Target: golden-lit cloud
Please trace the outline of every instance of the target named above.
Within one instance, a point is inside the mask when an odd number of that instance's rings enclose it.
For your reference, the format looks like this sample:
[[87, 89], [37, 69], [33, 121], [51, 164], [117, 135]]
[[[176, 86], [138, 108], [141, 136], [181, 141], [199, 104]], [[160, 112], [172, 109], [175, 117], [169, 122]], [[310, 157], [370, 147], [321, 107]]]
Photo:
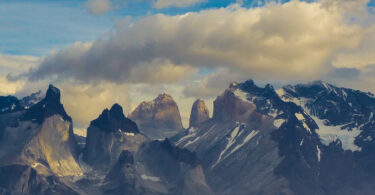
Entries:
[[[90, 82], [94, 80], [104, 80], [117, 83], [140, 81], [131, 76], [131, 73], [150, 72], [150, 67], [155, 67], [155, 60], [168, 61], [170, 69], [180, 73], [184, 70], [189, 71], [189, 67], [225, 68], [242, 73], [257, 79], [262, 79], [271, 77], [283, 80], [296, 79], [312, 79], [319, 75], [326, 74], [330, 68], [327, 64], [334, 54], [343, 49], [354, 48], [359, 45], [365, 30], [358, 25], [347, 23], [342, 16], [341, 9], [331, 9], [332, 6], [323, 6], [322, 2], [309, 3], [297, 1], [292, 1], [284, 4], [270, 3], [263, 7], [253, 8], [244, 8], [236, 4], [223, 8], [206, 10], [174, 16], [160, 14], [148, 16], [119, 29], [110, 36], [95, 41], [89, 48], [76, 45], [68, 48], [46, 58], [39, 67], [30, 73], [30, 78], [34, 80], [55, 75], [60, 78], [72, 78], [85, 82]], [[147, 76], [143, 75], [145, 83], [152, 81], [161, 83], [173, 80], [178, 81], [184, 78], [177, 77], [168, 79], [161, 77], [154, 77], [151, 73]], [[184, 68], [171, 68], [172, 66]]]
[[[64, 49], [38, 59], [32, 70], [12, 80], [24, 83], [22, 90], [14, 86], [18, 91], [44, 86], [50, 81], [61, 88], [63, 95], [62, 100], [68, 112], [80, 128], [85, 128], [91, 120], [95, 119], [105, 107], [110, 107], [115, 101], [124, 106], [124, 110], [127, 114], [142, 101], [151, 100], [161, 93], [170, 93], [178, 103], [184, 123], [188, 121], [191, 105], [196, 98], [204, 98], [210, 101], [227, 87], [230, 81], [242, 81], [249, 78], [260, 80], [279, 80], [283, 82], [291, 82], [330, 78], [340, 83], [351, 82], [347, 86], [358, 86], [375, 82], [371, 78], [375, 73], [373, 66], [375, 64], [374, 31], [369, 18], [374, 17], [366, 11], [368, 0], [323, 0], [310, 3], [294, 0], [283, 4], [269, 3], [261, 7], [246, 8], [237, 3], [227, 7], [204, 10], [173, 16], [161, 14], [149, 15], [132, 21], [128, 18], [116, 24], [114, 30], [97, 40], [89, 43], [78, 42]], [[353, 79], [345, 79], [351, 75], [355, 75]], [[158, 0], [165, 3], [170, 1]], [[195, 0], [189, 2], [199, 2]]]

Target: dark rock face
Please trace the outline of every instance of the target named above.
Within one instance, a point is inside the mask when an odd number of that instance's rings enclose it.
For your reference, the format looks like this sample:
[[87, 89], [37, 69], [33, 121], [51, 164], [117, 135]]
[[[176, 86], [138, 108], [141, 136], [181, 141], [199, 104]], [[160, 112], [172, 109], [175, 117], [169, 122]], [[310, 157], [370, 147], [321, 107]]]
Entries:
[[170, 95], [166, 94], [160, 94], [157, 98], [150, 102], [142, 102], [129, 116], [129, 118], [135, 121], [139, 127], [142, 132], [152, 139], [158, 139], [168, 137], [175, 134], [183, 129], [180, 113], [178, 107], [176, 103]]
[[[320, 81], [316, 81], [311, 83], [292, 86], [290, 85], [278, 90], [279, 95], [287, 102], [293, 102], [303, 107], [306, 112], [312, 116], [319, 125], [319, 129], [316, 131], [319, 135], [322, 143], [325, 143], [321, 148], [321, 160], [319, 164], [319, 173], [317, 179], [320, 186], [328, 194], [362, 194], [373, 193], [375, 190], [374, 186], [375, 180], [374, 175], [375, 171], [372, 165], [374, 163], [375, 143], [373, 139], [373, 133], [375, 128], [374, 123], [373, 113], [375, 109], [375, 99], [372, 94], [350, 89], [337, 87], [331, 84]], [[330, 139], [330, 137], [335, 137], [335, 139]]]
[[0, 151], [0, 164], [19, 164], [33, 167], [40, 175], [49, 175], [54, 174], [56, 175], [67, 176], [83, 174], [76, 160], [78, 156], [77, 147], [74, 137], [71, 119], [66, 113], [60, 101], [60, 93], [58, 89], [50, 85], [45, 98], [38, 103], [26, 110], [0, 115], [0, 119], [3, 131], [0, 141], [0, 147], [4, 149]]
[[38, 174], [37, 171], [30, 167], [22, 165], [11, 165], [7, 166], [0, 167], [0, 194], [26, 194], [39, 195], [46, 194], [44, 195], [53, 194], [78, 194], [69, 187], [62, 183], [59, 179], [54, 176], [45, 177]]
[[123, 110], [121, 106], [117, 104], [114, 104], [111, 108], [110, 110], [106, 109], [103, 111], [101, 115], [97, 119], [92, 121], [91, 125], [97, 127], [102, 130], [111, 131], [115, 131], [120, 130], [125, 132], [134, 133], [139, 133], [138, 127], [137, 127], [136, 123], [129, 119], [125, 117], [124, 113], [123, 115]]
[[40, 91], [33, 93], [30, 95], [22, 98], [20, 101], [21, 106], [25, 108], [26, 109], [27, 109], [34, 105], [40, 101], [45, 97], [43, 93], [42, 95], [42, 91], [38, 90]]
[[194, 102], [194, 103], [191, 110], [190, 120], [189, 127], [193, 127], [198, 125], [209, 120], [209, 111], [207, 107], [206, 106], [204, 101], [199, 99]]
[[153, 141], [142, 145], [138, 152], [134, 153], [126, 151], [122, 152], [120, 159], [109, 173], [106, 179], [108, 183], [105, 187], [105, 192], [112, 194], [197, 194], [212, 194], [211, 190], [206, 183], [202, 170], [198, 162], [195, 154], [185, 149], [181, 149], [177, 148], [170, 143], [168, 139], [164, 141]]
[[21, 105], [20, 106], [20, 102], [16, 97], [12, 96], [0, 96], [0, 114], [13, 112], [22, 110], [23, 109]]
[[41, 92], [42, 91], [37, 91], [39, 92], [33, 93], [29, 96], [27, 96], [23, 98], [20, 100], [17, 98], [13, 96], [0, 96], [0, 114], [4, 114], [9, 113], [16, 112], [28, 109], [29, 108], [44, 98], [42, 97]]
[[249, 118], [251, 113], [255, 110], [255, 106], [249, 102], [243, 101], [230, 90], [232, 89], [228, 89], [220, 96], [218, 96], [214, 102], [214, 111], [213, 118], [214, 120], [223, 121], [247, 121]]
[[148, 139], [146, 137], [139, 133], [137, 126], [133, 121], [125, 117], [121, 106], [115, 103], [110, 110], [105, 109], [99, 117], [91, 122], [90, 126], [87, 130], [86, 146], [85, 146], [83, 159], [84, 159], [86, 163], [96, 167], [106, 169], [114, 164], [117, 160], [123, 150], [136, 151], [141, 144]]
[[31, 121], [36, 122], [40, 124], [43, 123], [44, 119], [54, 115], [58, 115], [62, 116], [64, 120], [71, 122], [72, 122], [72, 120], [70, 116], [68, 116], [64, 109], [64, 108], [60, 101], [60, 90], [52, 85], [49, 85], [46, 95], [44, 99], [33, 106], [24, 114], [21, 120], [26, 121]]

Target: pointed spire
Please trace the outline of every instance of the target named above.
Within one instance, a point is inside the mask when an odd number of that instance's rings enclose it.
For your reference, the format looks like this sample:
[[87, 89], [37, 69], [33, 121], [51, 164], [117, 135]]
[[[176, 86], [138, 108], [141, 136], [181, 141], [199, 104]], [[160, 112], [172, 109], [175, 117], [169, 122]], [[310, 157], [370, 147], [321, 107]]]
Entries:
[[30, 120], [33, 122], [41, 123], [45, 120], [44, 119], [54, 115], [60, 115], [63, 119], [71, 122], [72, 121], [71, 117], [67, 115], [63, 106], [60, 101], [61, 94], [59, 89], [52, 85], [49, 85], [45, 98], [33, 106], [23, 115], [22, 120]]

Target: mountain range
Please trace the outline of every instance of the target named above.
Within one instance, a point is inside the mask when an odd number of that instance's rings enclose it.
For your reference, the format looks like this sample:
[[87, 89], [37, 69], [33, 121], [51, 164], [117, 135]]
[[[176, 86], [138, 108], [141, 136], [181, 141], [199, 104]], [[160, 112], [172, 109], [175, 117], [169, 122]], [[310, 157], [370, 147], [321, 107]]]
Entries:
[[38, 92], [22, 99], [12, 96], [0, 97], [0, 194], [198, 194], [375, 194], [375, 117], [375, 98], [373, 94], [335, 86], [326, 82], [318, 81], [305, 84], [288, 85], [276, 90], [269, 84], [263, 87], [256, 86], [252, 79], [241, 83], [232, 82], [226, 90], [215, 99], [212, 118], [203, 100], [196, 100], [192, 106], [189, 128], [183, 129], [178, 106], [170, 94], [162, 94], [152, 101], [142, 103], [128, 116], [124, 116], [122, 107], [116, 103], [91, 122], [87, 130], [87, 138], [74, 135], [72, 118], [66, 112], [60, 100], [61, 94], [59, 89], [51, 84], [45, 94]]

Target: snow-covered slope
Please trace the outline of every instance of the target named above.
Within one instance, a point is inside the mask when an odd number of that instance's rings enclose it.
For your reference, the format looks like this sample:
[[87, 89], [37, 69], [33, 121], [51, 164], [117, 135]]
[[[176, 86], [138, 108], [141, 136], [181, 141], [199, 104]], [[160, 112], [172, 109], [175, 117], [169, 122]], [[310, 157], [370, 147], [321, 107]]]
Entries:
[[[202, 161], [209, 185], [220, 194], [276, 194], [282, 191], [286, 193], [300, 192], [292, 187], [291, 175], [276, 172], [282, 166], [292, 166], [302, 169], [315, 169], [320, 156], [316, 155], [320, 146], [316, 132], [315, 134], [316, 124], [299, 106], [282, 101], [270, 84], [263, 88], [256, 86], [252, 80], [240, 84], [234, 83], [220, 96], [214, 101], [214, 114], [211, 120], [199, 126], [190, 129], [174, 138], [176, 145], [196, 152]], [[297, 157], [306, 161], [298, 165], [291, 159]], [[304, 188], [303, 190], [307, 191], [312, 189]], [[301, 144], [303, 138], [305, 143]]]
[[228, 89], [214, 101], [214, 116], [208, 122], [188, 130], [173, 138], [176, 145], [196, 152], [202, 160], [208, 182], [218, 194], [277, 194], [281, 192], [288, 194], [360, 194], [374, 192], [374, 168], [370, 165], [374, 163], [373, 134], [374, 130], [373, 123], [374, 99], [372, 95], [358, 91], [336, 87], [325, 82], [316, 82], [304, 85], [286, 86], [276, 92], [272, 86], [257, 87], [252, 80], [241, 83], [232, 83]]
[[323, 144], [327, 145], [338, 140], [340, 141], [344, 150], [357, 151], [361, 151], [363, 147], [368, 147], [372, 141], [374, 136], [372, 131], [375, 127], [375, 118], [373, 118], [375, 109], [375, 99], [373, 95], [369, 93], [364, 93], [357, 90], [342, 88], [321, 81], [318, 81], [303, 85], [287, 86], [278, 90], [277, 92], [284, 101], [293, 102], [300, 106], [313, 117], [319, 128], [317, 131]]

